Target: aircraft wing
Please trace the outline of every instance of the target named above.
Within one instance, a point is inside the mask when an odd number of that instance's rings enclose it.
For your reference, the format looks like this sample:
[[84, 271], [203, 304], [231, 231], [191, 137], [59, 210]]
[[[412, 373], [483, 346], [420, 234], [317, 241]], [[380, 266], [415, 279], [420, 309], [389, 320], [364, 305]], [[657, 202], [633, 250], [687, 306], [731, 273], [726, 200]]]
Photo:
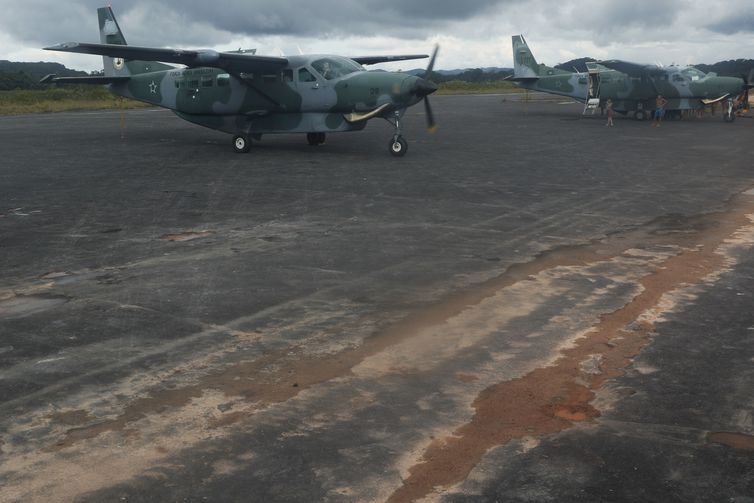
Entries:
[[412, 60], [421, 59], [425, 59], [429, 57], [428, 55], [388, 55], [384, 56], [376, 56], [356, 57], [348, 58], [362, 65], [369, 65], [388, 62]]
[[233, 73], [251, 72], [257, 70], [276, 70], [287, 65], [289, 61], [284, 58], [260, 56], [235, 52], [219, 52], [212, 50], [189, 50], [156, 48], [109, 44], [81, 43], [72, 42], [44, 48], [48, 50], [99, 55], [130, 60], [155, 61], [185, 65], [191, 67], [203, 66], [221, 68]]
[[618, 60], [609, 60], [605, 61], [601, 61], [595, 62], [598, 64], [613, 70], [635, 77], [639, 77], [646, 76], [651, 71], [656, 69], [656, 67]]

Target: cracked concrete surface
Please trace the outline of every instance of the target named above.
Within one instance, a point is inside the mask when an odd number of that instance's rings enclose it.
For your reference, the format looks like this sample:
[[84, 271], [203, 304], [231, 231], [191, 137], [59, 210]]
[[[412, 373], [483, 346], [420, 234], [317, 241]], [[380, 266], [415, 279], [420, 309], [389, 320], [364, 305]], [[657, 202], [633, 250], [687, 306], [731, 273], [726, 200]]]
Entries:
[[[224, 135], [187, 126], [163, 112], [129, 111], [129, 138], [120, 140], [117, 116], [68, 114], [0, 119], [0, 131], [14, 138], [0, 180], [5, 190], [0, 267], [0, 499], [12, 501], [209, 501], [502, 501], [629, 500], [628, 481], [648, 500], [683, 501], [749, 497], [753, 486], [751, 387], [751, 314], [727, 308], [748, 299], [754, 210], [753, 179], [741, 145], [754, 125], [707, 120], [668, 124], [661, 132], [627, 120], [607, 132], [596, 118], [573, 121], [577, 108], [515, 103], [490, 96], [438, 98], [437, 115], [455, 126], [428, 138], [417, 130], [422, 117], [407, 116], [416, 133], [409, 158], [392, 160], [379, 148], [388, 129], [377, 126], [361, 134], [335, 136], [315, 150], [294, 136], [266, 139], [248, 156], [233, 155]], [[31, 157], [24, 147], [36, 127], [59, 124], [47, 147]], [[695, 424], [706, 408], [693, 400], [704, 381], [720, 384], [707, 403], [718, 412]], [[633, 470], [641, 448], [669, 470]], [[703, 351], [718, 364], [685, 368]], [[710, 346], [710, 325], [728, 342]], [[616, 159], [595, 158], [594, 142]], [[707, 146], [733, 145], [710, 156]], [[737, 481], [720, 490], [720, 481], [735, 476]], [[677, 462], [695, 451], [698, 461]]]

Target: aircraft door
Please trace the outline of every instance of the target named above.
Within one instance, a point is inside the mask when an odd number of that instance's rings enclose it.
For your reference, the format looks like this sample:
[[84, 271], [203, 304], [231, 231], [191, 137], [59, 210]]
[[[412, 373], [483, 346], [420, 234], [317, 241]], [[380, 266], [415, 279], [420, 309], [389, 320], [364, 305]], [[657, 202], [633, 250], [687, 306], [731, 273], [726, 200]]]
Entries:
[[297, 87], [302, 99], [302, 111], [325, 111], [327, 100], [327, 82], [315, 75], [312, 71], [305, 67], [296, 70]]
[[587, 101], [600, 98], [600, 92], [601, 78], [599, 72], [589, 72], [588, 77], [588, 82]]
[[585, 101], [585, 106], [583, 114], [590, 112], [594, 115], [596, 108], [601, 106], [600, 93], [600, 86], [601, 78], [599, 72], [590, 71], [588, 74], [587, 89], [587, 95]]

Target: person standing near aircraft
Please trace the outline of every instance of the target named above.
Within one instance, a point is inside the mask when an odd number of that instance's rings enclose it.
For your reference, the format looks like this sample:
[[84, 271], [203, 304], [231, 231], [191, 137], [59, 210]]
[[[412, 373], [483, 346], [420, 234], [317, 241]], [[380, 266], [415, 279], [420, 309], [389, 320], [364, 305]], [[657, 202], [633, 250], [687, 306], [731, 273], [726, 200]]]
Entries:
[[607, 121], [606, 126], [610, 126], [611, 128], [614, 124], [613, 123], [614, 112], [613, 107], [613, 103], [611, 99], [608, 99], [605, 105], [605, 107], [607, 114]]
[[663, 117], [665, 113], [665, 107], [668, 103], [666, 99], [662, 95], [658, 95], [656, 99], [656, 106], [654, 114], [654, 119], [653, 126], [659, 127]]

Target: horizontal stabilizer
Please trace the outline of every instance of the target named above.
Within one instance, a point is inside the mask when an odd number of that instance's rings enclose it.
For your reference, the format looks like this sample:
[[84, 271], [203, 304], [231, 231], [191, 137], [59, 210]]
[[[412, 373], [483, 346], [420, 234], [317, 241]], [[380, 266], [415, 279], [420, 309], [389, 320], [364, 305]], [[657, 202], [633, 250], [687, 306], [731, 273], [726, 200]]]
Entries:
[[369, 112], [363, 113], [358, 113], [356, 112], [348, 114], [344, 114], [343, 116], [347, 122], [352, 123], [364, 121], [372, 118], [378, 115], [385, 110], [392, 104], [386, 103], [375, 109]]
[[356, 62], [363, 65], [371, 65], [381, 63], [410, 60], [425, 59], [429, 57], [428, 55], [421, 54], [423, 55], [399, 55], [375, 56], [357, 57], [349, 58]]
[[101, 76], [71, 77], [57, 77], [56, 74], [49, 74], [39, 81], [40, 83], [49, 84], [47, 83], [60, 84], [96, 84], [103, 85], [124, 82], [128, 81], [131, 77]]

